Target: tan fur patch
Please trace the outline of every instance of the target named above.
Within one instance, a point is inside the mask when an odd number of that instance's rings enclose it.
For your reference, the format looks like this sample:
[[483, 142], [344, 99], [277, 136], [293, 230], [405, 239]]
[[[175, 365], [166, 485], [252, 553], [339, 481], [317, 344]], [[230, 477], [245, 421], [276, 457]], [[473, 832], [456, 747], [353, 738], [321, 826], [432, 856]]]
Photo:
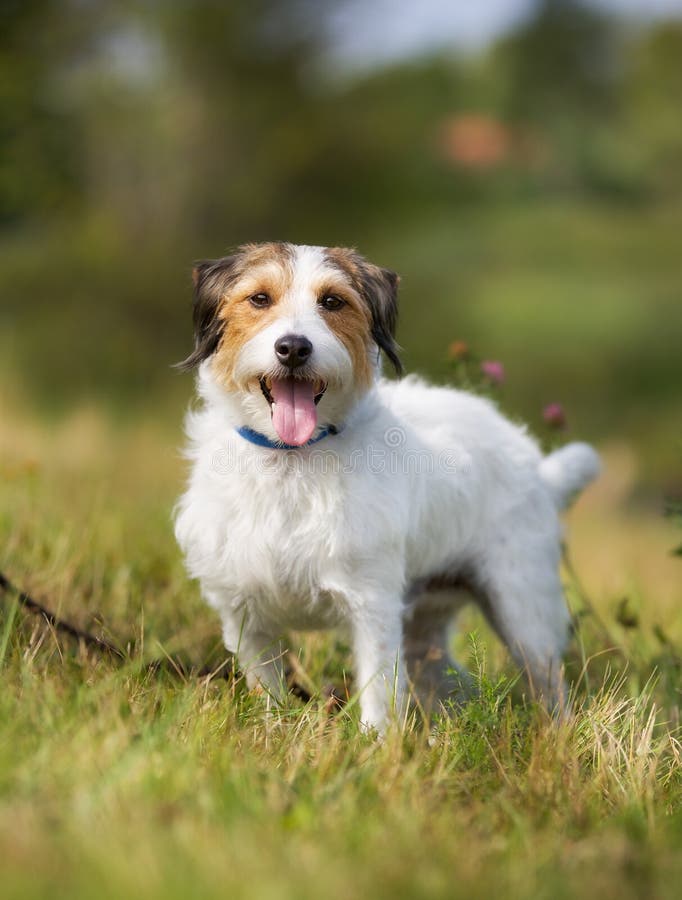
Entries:
[[325, 249], [325, 257], [346, 276], [362, 300], [370, 316], [370, 330], [371, 340], [381, 348], [393, 364], [399, 374], [402, 370], [395, 338], [395, 331], [397, 316], [397, 287], [400, 280], [396, 273], [379, 267], [369, 262], [353, 249], [336, 247]]
[[328, 294], [334, 295], [345, 301], [345, 305], [338, 310], [329, 310], [321, 309], [321, 314], [329, 328], [345, 346], [351, 358], [358, 386], [368, 387], [372, 381], [373, 373], [370, 357], [372, 344], [371, 331], [371, 315], [361, 297], [346, 276], [340, 273], [338, 277], [328, 278], [318, 287], [318, 294], [320, 298]]
[[[281, 314], [278, 305], [292, 283], [291, 253], [287, 245], [273, 244], [246, 245], [240, 248], [241, 257], [238, 270], [223, 297], [218, 315], [225, 323], [223, 336], [212, 363], [215, 375], [228, 389], [233, 390], [237, 388], [234, 378], [234, 367], [239, 349], [261, 330], [267, 327]], [[255, 308], [248, 299], [258, 293], [266, 293], [272, 299], [272, 305], [264, 309]]]
[[[339, 312], [346, 312], [335, 322], [330, 314], [329, 324], [346, 347], [353, 361], [359, 384], [369, 386], [373, 377], [373, 368], [371, 362], [371, 350], [373, 346], [371, 312], [362, 296], [360, 288], [362, 278], [357, 253], [352, 249], [337, 247], [325, 248], [325, 256], [338, 271], [346, 286], [345, 291], [330, 291], [351, 302]], [[347, 295], [350, 288], [352, 299]]]

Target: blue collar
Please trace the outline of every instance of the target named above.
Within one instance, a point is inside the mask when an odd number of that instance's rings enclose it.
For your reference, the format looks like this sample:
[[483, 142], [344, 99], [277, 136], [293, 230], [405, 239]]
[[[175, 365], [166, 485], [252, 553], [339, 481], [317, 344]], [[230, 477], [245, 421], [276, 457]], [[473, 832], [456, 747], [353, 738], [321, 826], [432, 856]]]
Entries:
[[343, 428], [330, 425], [323, 428], [319, 434], [302, 445], [292, 445], [279, 441], [273, 441], [265, 435], [246, 426], [242, 426], [236, 429], [237, 432], [240, 436], [254, 445], [270, 449], [285, 450], [294, 450], [313, 445], [329, 436], [338, 434]]

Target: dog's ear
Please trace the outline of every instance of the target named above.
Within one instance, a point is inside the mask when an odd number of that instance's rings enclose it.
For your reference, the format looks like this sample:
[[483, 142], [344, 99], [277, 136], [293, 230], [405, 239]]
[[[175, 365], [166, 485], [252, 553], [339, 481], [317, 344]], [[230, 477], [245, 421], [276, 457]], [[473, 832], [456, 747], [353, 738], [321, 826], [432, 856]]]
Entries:
[[221, 301], [233, 275], [239, 256], [236, 254], [218, 259], [199, 262], [193, 267], [192, 276], [194, 287], [193, 310], [194, 338], [194, 350], [186, 359], [176, 365], [180, 370], [188, 371], [194, 368], [214, 353], [221, 341], [225, 323], [219, 316]]
[[376, 343], [386, 355], [399, 375], [402, 373], [402, 364], [398, 354], [399, 348], [395, 338], [398, 312], [397, 294], [400, 277], [394, 272], [363, 261], [361, 268], [362, 289], [372, 316], [372, 335]]

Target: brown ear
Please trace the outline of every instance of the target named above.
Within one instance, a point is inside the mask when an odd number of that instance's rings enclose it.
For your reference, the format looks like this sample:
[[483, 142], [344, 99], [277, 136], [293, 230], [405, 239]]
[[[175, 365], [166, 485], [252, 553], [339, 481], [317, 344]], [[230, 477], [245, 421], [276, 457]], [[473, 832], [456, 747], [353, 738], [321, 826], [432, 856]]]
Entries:
[[192, 276], [194, 287], [193, 312], [194, 334], [194, 351], [184, 360], [176, 364], [177, 368], [188, 371], [194, 368], [214, 353], [221, 341], [225, 323], [218, 315], [222, 298], [228, 286], [238, 258], [237, 254], [214, 260], [201, 261], [193, 267]]
[[376, 343], [389, 359], [398, 374], [402, 374], [402, 364], [398, 354], [399, 348], [395, 338], [398, 310], [397, 297], [400, 278], [395, 272], [364, 262], [360, 265], [362, 288], [372, 316], [372, 335]]

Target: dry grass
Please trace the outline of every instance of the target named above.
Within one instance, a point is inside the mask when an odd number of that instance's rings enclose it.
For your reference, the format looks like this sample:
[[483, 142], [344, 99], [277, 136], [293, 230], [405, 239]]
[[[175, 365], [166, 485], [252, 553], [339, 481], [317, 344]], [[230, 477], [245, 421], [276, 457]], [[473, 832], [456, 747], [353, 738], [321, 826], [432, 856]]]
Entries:
[[[122, 669], [68, 645], [4, 600], [0, 614], [0, 881], [2, 897], [357, 897], [674, 897], [679, 893], [682, 784], [678, 730], [682, 625], [679, 562], [665, 555], [676, 539], [668, 523], [651, 513], [625, 513], [623, 502], [635, 473], [622, 449], [609, 451], [609, 475], [571, 514], [573, 558], [584, 586], [569, 586], [581, 626], [568, 666], [576, 681], [577, 715], [559, 727], [528, 701], [503, 651], [476, 614], [466, 613], [460, 648], [481, 683], [481, 698], [456, 715], [425, 724], [416, 715], [379, 744], [358, 733], [354, 704], [331, 718], [316, 699], [306, 706], [296, 700], [268, 720], [261, 701], [237, 684], [145, 674], [141, 659], [181, 650], [197, 662], [220, 657], [219, 627], [185, 578], [170, 530], [170, 509], [182, 476], [177, 432], [138, 425], [116, 426], [91, 408], [51, 427], [6, 409], [0, 417], [1, 533], [0, 568], [56, 609], [105, 634], [129, 641], [130, 661]], [[299, 662], [313, 684], [342, 680], [347, 656], [328, 636], [303, 638]], [[617, 610], [627, 594], [629, 619]]]

